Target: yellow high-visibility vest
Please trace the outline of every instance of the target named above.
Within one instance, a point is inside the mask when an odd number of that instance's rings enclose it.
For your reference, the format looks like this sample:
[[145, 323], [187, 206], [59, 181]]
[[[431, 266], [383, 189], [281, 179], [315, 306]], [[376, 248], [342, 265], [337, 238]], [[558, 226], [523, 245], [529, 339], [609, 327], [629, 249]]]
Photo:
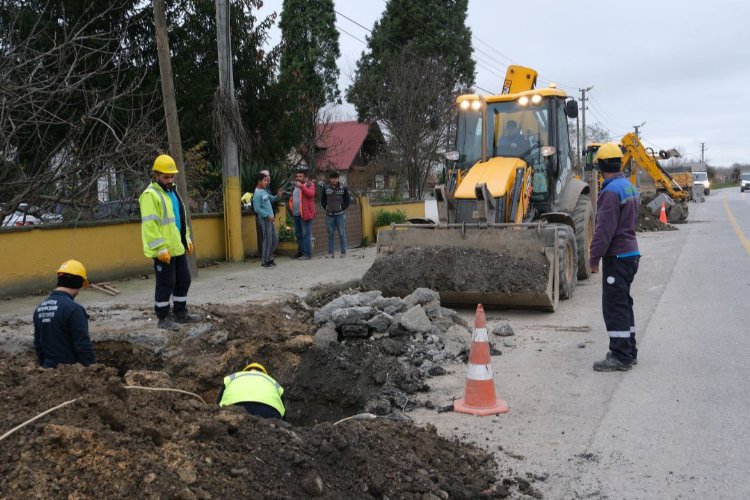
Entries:
[[[161, 250], [166, 248], [173, 257], [183, 255], [185, 251], [180, 232], [175, 223], [175, 214], [171, 199], [158, 183], [154, 182], [139, 196], [139, 202], [141, 214], [141, 223], [143, 250], [146, 257], [155, 258]], [[181, 218], [186, 226], [186, 242], [191, 242], [190, 233], [185, 216], [184, 209], [181, 213]]]
[[259, 371], [250, 371], [234, 373], [224, 378], [224, 391], [219, 405], [222, 407], [244, 402], [256, 402], [268, 405], [276, 409], [283, 418], [285, 412], [285, 408], [281, 399], [284, 391], [283, 387], [271, 377]]

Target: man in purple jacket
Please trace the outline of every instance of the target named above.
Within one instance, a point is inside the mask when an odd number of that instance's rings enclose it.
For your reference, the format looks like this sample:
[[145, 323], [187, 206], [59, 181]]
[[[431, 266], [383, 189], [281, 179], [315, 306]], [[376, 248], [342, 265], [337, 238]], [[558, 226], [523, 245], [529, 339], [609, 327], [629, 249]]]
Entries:
[[590, 250], [590, 261], [592, 272], [598, 272], [600, 258], [602, 262], [602, 307], [604, 320], [609, 337], [609, 351], [604, 360], [594, 363], [593, 368], [597, 371], [629, 371], [637, 361], [633, 300], [630, 294], [630, 286], [638, 269], [640, 254], [636, 237], [637, 214], [640, 202], [638, 191], [621, 172], [623, 154], [618, 143], [612, 142], [601, 145], [593, 161], [601, 172], [604, 179], [598, 199], [595, 230]]

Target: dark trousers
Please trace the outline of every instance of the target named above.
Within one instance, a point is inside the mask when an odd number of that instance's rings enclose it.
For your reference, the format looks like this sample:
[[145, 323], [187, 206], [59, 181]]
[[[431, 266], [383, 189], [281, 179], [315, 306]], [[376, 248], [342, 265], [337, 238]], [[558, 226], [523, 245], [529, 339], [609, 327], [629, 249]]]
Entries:
[[312, 220], [304, 221], [301, 216], [294, 216], [295, 232], [299, 250], [301, 254], [312, 258]]
[[620, 259], [613, 257], [607, 257], [603, 258], [602, 275], [602, 304], [603, 316], [609, 337], [609, 349], [614, 357], [623, 362], [629, 363], [637, 359], [636, 335], [633, 308], [633, 300], [630, 294], [630, 288], [638, 268], [640, 257], [636, 256]]
[[282, 419], [281, 414], [274, 408], [272, 406], [257, 402], [241, 402], [236, 404], [244, 407], [245, 411], [249, 414], [254, 415], [265, 418], [275, 418]]
[[153, 259], [156, 273], [155, 304], [155, 311], [158, 318], [163, 319], [169, 315], [170, 309], [170, 297], [172, 301], [174, 313], [179, 313], [186, 310], [187, 295], [191, 282], [191, 278], [187, 256], [183, 254], [172, 258], [169, 264], [165, 264], [157, 259]]

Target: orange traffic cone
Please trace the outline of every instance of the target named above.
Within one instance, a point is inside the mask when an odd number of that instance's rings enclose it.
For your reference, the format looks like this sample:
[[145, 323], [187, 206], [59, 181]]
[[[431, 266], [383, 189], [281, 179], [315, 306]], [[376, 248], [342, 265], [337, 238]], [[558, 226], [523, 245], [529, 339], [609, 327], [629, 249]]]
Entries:
[[480, 303], [477, 307], [467, 370], [465, 393], [465, 398], [454, 401], [454, 411], [473, 415], [484, 416], [509, 412], [509, 407], [505, 401], [497, 400], [491, 363], [489, 343], [483, 306]]
[[667, 224], [667, 217], [665, 207], [665, 202], [662, 202], [661, 207], [659, 218], [659, 221], [664, 224]]

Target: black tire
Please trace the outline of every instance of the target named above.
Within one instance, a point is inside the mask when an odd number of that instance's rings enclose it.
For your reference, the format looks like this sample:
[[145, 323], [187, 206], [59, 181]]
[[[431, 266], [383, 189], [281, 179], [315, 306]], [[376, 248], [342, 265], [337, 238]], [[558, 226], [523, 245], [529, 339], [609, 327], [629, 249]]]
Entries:
[[578, 259], [575, 235], [574, 229], [566, 225], [562, 225], [557, 228], [557, 240], [559, 288], [559, 295], [561, 300], [572, 298], [577, 282], [577, 263]]
[[745, 190], [742, 186], [741, 189], [741, 193], [744, 193]]
[[590, 198], [587, 194], [580, 194], [573, 212], [572, 216], [575, 226], [575, 237], [578, 251], [577, 266], [577, 278], [580, 280], [585, 280], [591, 277], [590, 256], [590, 246], [593, 238], [594, 226], [595, 225], [593, 207]]
[[710, 188], [705, 188], [704, 190], [704, 194], [705, 196], [709, 196], [710, 194]]

